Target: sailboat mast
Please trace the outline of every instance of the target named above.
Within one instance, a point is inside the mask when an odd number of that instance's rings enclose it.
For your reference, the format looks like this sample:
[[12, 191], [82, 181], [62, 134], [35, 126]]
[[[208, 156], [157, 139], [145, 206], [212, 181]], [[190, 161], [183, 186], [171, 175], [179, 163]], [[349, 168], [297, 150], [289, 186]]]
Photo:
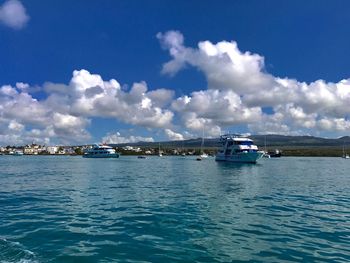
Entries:
[[201, 149], [201, 154], [203, 154], [204, 140], [204, 127], [202, 131], [202, 136]]

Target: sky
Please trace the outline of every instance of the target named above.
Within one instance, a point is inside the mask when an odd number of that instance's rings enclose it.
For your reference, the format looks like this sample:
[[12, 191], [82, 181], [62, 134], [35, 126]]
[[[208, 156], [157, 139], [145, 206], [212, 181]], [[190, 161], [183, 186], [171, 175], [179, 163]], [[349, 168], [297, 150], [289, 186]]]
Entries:
[[349, 1], [330, 1], [260, 1], [256, 0], [238, 1], [169, 1], [59, 0], [48, 1], [34, 0], [0, 0], [0, 145], [20, 145], [33, 142], [49, 145], [62, 144], [72, 145], [103, 142], [110, 143], [175, 140], [201, 137], [216, 137], [226, 132], [260, 134], [310, 135], [335, 138], [349, 134], [350, 126], [350, 30]]

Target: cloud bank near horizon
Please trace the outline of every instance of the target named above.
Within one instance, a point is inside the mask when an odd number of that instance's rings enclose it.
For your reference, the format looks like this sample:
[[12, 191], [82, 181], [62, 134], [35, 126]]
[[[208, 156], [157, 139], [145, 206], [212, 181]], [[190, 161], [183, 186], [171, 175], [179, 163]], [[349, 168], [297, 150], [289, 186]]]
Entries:
[[115, 79], [104, 81], [100, 75], [92, 74], [85, 70], [73, 71], [73, 77], [68, 85], [46, 82], [39, 88], [47, 93], [46, 99], [38, 100], [32, 95], [31, 88], [28, 84], [18, 83], [14, 86], [5, 85], [0, 88], [0, 142], [14, 144], [34, 141], [48, 144], [54, 139], [59, 142], [67, 144], [85, 142], [90, 140], [91, 136], [87, 130], [92, 118], [112, 118], [133, 125], [151, 129], [170, 127], [174, 114], [168, 109], [163, 109], [162, 106], [169, 104], [173, 96], [173, 90], [160, 89], [149, 91], [146, 82], [134, 83], [129, 91], [124, 91]]
[[[321, 135], [325, 132], [334, 134], [334, 136], [344, 135], [350, 127], [349, 117], [350, 111], [350, 79], [333, 83], [320, 80], [310, 83], [301, 82], [294, 79], [277, 77], [266, 72], [263, 56], [239, 50], [237, 43], [224, 41], [213, 43], [207, 40], [199, 43], [196, 48], [186, 47], [184, 43], [184, 36], [177, 31], [156, 34], [163, 49], [169, 52], [171, 59], [163, 65], [162, 73], [174, 77], [180, 70], [184, 70], [188, 67], [194, 67], [204, 74], [207, 81], [207, 87], [176, 98], [173, 89], [149, 89], [147, 82], [136, 82], [128, 89], [123, 88], [116, 79], [103, 80], [101, 76], [82, 69], [74, 71], [72, 78], [68, 84], [47, 82], [37, 88], [25, 83], [18, 83], [14, 86], [4, 85], [0, 87], [0, 144], [21, 144], [33, 141], [46, 144], [59, 143], [83, 143], [92, 139], [88, 131], [92, 118], [109, 118], [138, 127], [142, 127], [159, 134], [160, 129], [169, 140], [179, 140], [195, 136], [201, 136], [204, 129], [206, 136], [217, 136], [228, 127], [239, 125], [245, 125], [250, 133], [306, 134]], [[136, 140], [154, 141], [154, 137], [124, 136], [117, 132], [111, 132], [102, 137], [105, 142], [132, 142]], [[47, 96], [38, 100], [35, 95], [36, 90], [44, 91]]]

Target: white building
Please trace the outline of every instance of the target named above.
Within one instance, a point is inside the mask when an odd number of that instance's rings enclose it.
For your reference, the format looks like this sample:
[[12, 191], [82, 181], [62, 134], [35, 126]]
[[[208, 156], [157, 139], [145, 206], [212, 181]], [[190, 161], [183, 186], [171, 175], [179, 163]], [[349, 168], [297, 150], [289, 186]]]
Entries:
[[28, 145], [27, 144], [24, 148], [23, 153], [25, 154], [32, 155], [36, 155], [44, 151], [45, 151], [45, 147], [32, 143], [34, 144]]
[[47, 145], [46, 150], [48, 153], [53, 155], [57, 153], [58, 152], [58, 148], [60, 147], [56, 146], [48, 146]]

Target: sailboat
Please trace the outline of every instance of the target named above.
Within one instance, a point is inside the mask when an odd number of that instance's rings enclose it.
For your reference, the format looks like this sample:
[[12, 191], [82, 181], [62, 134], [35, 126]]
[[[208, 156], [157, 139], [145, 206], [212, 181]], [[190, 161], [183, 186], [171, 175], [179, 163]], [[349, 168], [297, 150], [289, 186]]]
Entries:
[[266, 136], [265, 134], [264, 148], [264, 153], [263, 157], [266, 158], [271, 158], [270, 154], [267, 152], [266, 141]]
[[159, 143], [158, 156], [161, 157], [163, 156], [161, 151], [160, 150], [160, 143]]
[[201, 144], [201, 151], [200, 149], [201, 154], [198, 156], [196, 160], [199, 161], [201, 161], [203, 159], [208, 157], [209, 156], [205, 153], [204, 153], [203, 149], [204, 145], [204, 129], [203, 132]]
[[187, 156], [186, 155], [184, 148], [184, 140], [182, 141], [182, 145], [181, 156], [183, 157]]
[[350, 159], [350, 158], [349, 154], [346, 154], [345, 151], [345, 144], [343, 144], [343, 153], [342, 158], [346, 159]]

